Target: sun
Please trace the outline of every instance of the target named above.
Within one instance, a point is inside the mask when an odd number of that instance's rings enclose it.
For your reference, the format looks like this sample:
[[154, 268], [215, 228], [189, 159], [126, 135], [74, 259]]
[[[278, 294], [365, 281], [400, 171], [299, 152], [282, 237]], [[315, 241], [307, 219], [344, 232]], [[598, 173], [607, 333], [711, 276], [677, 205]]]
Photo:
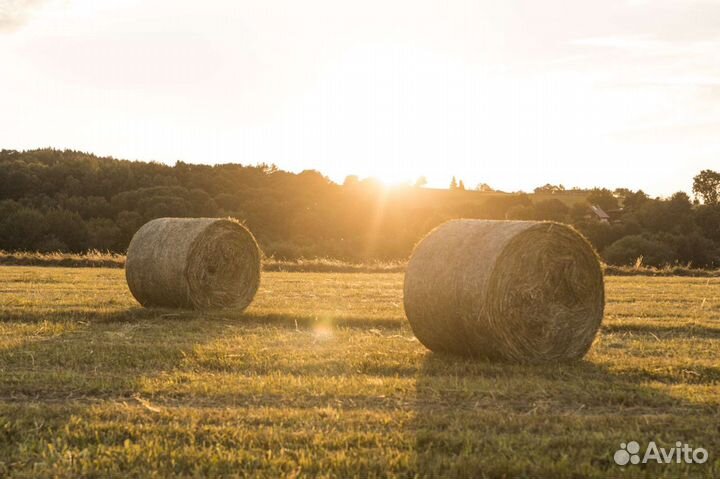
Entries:
[[415, 183], [415, 180], [409, 172], [393, 169], [386, 169], [371, 176], [381, 182], [385, 187], [396, 187]]

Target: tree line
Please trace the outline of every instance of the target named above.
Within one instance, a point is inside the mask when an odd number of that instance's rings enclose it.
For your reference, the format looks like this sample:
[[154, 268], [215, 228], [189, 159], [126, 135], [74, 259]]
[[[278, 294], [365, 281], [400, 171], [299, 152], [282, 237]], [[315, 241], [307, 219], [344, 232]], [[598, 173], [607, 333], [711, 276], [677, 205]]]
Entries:
[[[350, 177], [340, 186], [316, 171], [285, 172], [272, 165], [198, 165], [179, 162], [172, 166], [158, 163], [121, 160], [68, 150], [43, 149], [23, 152], [0, 150], [0, 249], [10, 250], [79, 252], [91, 249], [123, 252], [138, 227], [156, 217], [232, 216], [241, 220], [253, 231], [266, 255], [282, 259], [330, 257], [351, 261], [407, 259], [415, 243], [426, 233], [444, 221], [455, 218], [555, 220], [572, 224], [587, 236], [606, 262], [613, 264], [633, 264], [640, 256], [646, 265], [687, 264], [697, 267], [719, 267], [720, 261], [720, 174], [707, 170], [695, 177], [694, 192], [705, 200], [700, 204], [681, 191], [666, 199], [652, 198], [640, 191], [621, 189], [566, 190], [560, 186], [545, 185], [532, 194], [495, 192], [486, 185], [470, 192], [457, 182], [451, 190], [423, 189], [422, 184], [388, 189], [376, 180]], [[589, 207], [594, 204], [611, 216], [607, 222]]]

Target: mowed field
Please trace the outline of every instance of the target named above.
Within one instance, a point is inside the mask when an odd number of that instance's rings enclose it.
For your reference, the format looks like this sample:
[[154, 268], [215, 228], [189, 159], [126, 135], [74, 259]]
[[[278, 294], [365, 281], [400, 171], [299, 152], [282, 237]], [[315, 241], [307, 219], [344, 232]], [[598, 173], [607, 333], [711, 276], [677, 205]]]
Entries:
[[[0, 477], [157, 476], [378, 477], [720, 477], [720, 279], [692, 278], [608, 277], [606, 321], [586, 360], [567, 365], [523, 366], [464, 360], [432, 354], [414, 339], [402, 309], [402, 274], [263, 273], [261, 290], [248, 311], [203, 313], [139, 308], [127, 289], [122, 270], [76, 268], [0, 267]], [[634, 440], [669, 448], [679, 441], [710, 451], [706, 464], [685, 464], [617, 466], [612, 458], [620, 443]]]

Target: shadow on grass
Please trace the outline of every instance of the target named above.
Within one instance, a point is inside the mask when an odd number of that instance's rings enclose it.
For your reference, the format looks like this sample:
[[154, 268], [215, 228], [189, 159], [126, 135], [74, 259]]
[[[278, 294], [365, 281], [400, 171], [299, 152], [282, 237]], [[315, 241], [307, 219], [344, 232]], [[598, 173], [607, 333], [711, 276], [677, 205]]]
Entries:
[[[716, 410], [677, 398], [642, 383], [657, 379], [636, 368], [617, 374], [600, 365], [587, 362], [548, 366], [511, 365], [459, 359], [427, 353], [421, 364], [401, 362], [357, 373], [358, 358], [343, 350], [318, 359], [322, 365], [275, 363], [272, 348], [227, 363], [213, 356], [193, 363], [191, 372], [223, 371], [256, 377], [278, 372], [307, 376], [327, 374], [382, 374], [416, 378], [416, 397], [378, 397], [361, 390], [337, 403], [331, 394], [299, 394], [294, 397], [236, 390], [195, 397], [182, 396], [172, 383], [164, 398], [170, 406], [217, 407], [216, 399], [225, 406], [307, 408], [310, 412], [321, 403], [335, 404], [339, 410], [353, 408], [384, 410], [391, 416], [401, 409], [413, 408], [414, 418], [408, 430], [389, 432], [405, 434], [414, 453], [410, 477], [601, 477], [620, 475], [621, 470], [611, 460], [621, 441], [657, 441], [670, 446], [679, 439], [712, 449], [717, 439]], [[168, 372], [187, 369], [185, 359], [199, 348], [229, 335], [269, 327], [310, 332], [319, 319], [313, 316], [259, 314], [222, 311], [208, 313], [131, 308], [120, 311], [69, 314], [66, 318], [89, 321], [81, 328], [0, 352], [0, 364], [5, 372], [0, 379], [0, 407], [16, 406], [13, 425], [0, 434], [0, 462], [12, 463], [21, 446], [31, 448], [21, 454], [28, 463], [43, 461], [44, 445], [58, 435], [65, 437], [74, 420], [86, 418], [83, 408], [61, 407], [65, 400], [76, 405], [94, 401], [132, 402], [137, 391], [142, 391], [141, 380], [150, 380]], [[40, 409], [51, 402], [59, 408], [51, 418], [38, 414], [47, 423], [40, 432], [33, 432], [35, 417], [20, 404], [34, 401]], [[100, 432], [75, 449], [96, 446], [98, 441], [122, 445], [129, 433], [122, 429], [118, 433]], [[639, 469], [651, 477], [692, 475], [681, 465]], [[378, 328], [378, 319], [347, 318], [334, 321], [336, 325], [361, 329]], [[40, 313], [17, 320], [35, 322], [58, 318]], [[690, 380], [667, 375], [668, 384], [687, 385]], [[382, 328], [404, 327], [402, 321], [388, 320]]]
[[[137, 308], [111, 311], [65, 311], [58, 313], [32, 312], [9, 320], [34, 325], [45, 321], [76, 321], [80, 323], [59, 334], [39, 337], [0, 351], [0, 415], [8, 418], [7, 424], [0, 420], [0, 477], [3, 464], [16, 464], [16, 471], [27, 471], [36, 463], [77, 472], [76, 465], [65, 461], [71, 454], [87, 454], [83, 460], [96, 462], [95, 467], [103, 467], [103, 459], [92, 454], [100, 445], [122, 449], [126, 440], [135, 441], [134, 424], [109, 430], [97, 411], [107, 406], [112, 413], [110, 421], [122, 421], [124, 408], [169, 408], [168, 412], [146, 411], [149, 425], [159, 413], [164, 421], [172, 423], [172, 408], [305, 408], [312, 414], [321, 405], [344, 401], [343, 407], [392, 410], [396, 405], [391, 398], [379, 399], [359, 390], [356, 396], [334, 398], [332, 393], [285, 395], [247, 391], [236, 388], [212, 390], [213, 382], [222, 380], [221, 372], [254, 378], [281, 373], [307, 377], [324, 374], [348, 374], [348, 354], [338, 345], [315, 357], [320, 363], [297, 361], [274, 362], [273, 331], [266, 344], [252, 351], [236, 348], [224, 357], [214, 356], [212, 343], [232, 336], [257, 335], [259, 330], [284, 329], [292, 338], [309, 339], [318, 319], [312, 316], [257, 314], [228, 311], [202, 312]], [[381, 321], [364, 318], [342, 318], [334, 321], [335, 326], [366, 329], [401, 327], [401, 321]], [[211, 387], [209, 394], [201, 389], [183, 390], [183, 386], [197, 380], [198, 373]], [[418, 364], [410, 364], [401, 371], [386, 372], [414, 378]], [[158, 379], [163, 383], [157, 397], [146, 385]], [[172, 450], [162, 449], [168, 459], [163, 464], [172, 472]], [[174, 436], [160, 432], [159, 439], [173, 445]], [[209, 344], [211, 352], [201, 351]], [[55, 450], [46, 449], [51, 442]], [[186, 409], [178, 414], [189, 414]], [[55, 438], [63, 444], [54, 444]]]
[[80, 321], [112, 323], [134, 322], [146, 320], [161, 320], [176, 321], [179, 325], [188, 320], [202, 319], [210, 321], [233, 321], [236, 325], [259, 326], [270, 326], [289, 329], [312, 329], [320, 322], [331, 322], [333, 327], [369, 329], [395, 329], [407, 327], [406, 320], [402, 318], [376, 318], [361, 316], [335, 316], [311, 314], [307, 315], [263, 313], [248, 312], [230, 309], [201, 311], [157, 308], [145, 308], [137, 306], [124, 309], [107, 311], [78, 308], [67, 308], [56, 311], [33, 311], [29, 312], [7, 311], [0, 313], [0, 321], [30, 323], [37, 323], [45, 321]]
[[[54, 335], [39, 334], [0, 352], [0, 477], [11, 475], [50, 477], [57, 476], [78, 477], [84, 474], [106, 476], [101, 470], [120, 466], [100, 457], [93, 457], [92, 451], [101, 445], [121, 448], [131, 437], [129, 430], [116, 433], [97, 425], [91, 426], [93, 406], [103, 404], [116, 405], [122, 414], [123, 407], [153, 408], [140, 394], [143, 381], [180, 368], [187, 357], [198, 347], [224, 337], [228, 327], [226, 322], [205, 320], [195, 312], [135, 308], [126, 310], [107, 312], [68, 311], [63, 313], [24, 315], [10, 320], [28, 323], [77, 320], [80, 324]], [[83, 450], [83, 460], [100, 469], [94, 473], [83, 472], [73, 455]], [[85, 430], [85, 437], [75, 432]], [[93, 426], [99, 428], [87, 433]]]
[[32, 310], [28, 312], [17, 310], [6, 311], [0, 312], [0, 322], [36, 323], [47, 321], [75, 321], [98, 322], [132, 322], [141, 320], [165, 318], [181, 318], [193, 315], [191, 311], [145, 308], [137, 306], [119, 310], [97, 310], [82, 308], [64, 308], [60, 310]]
[[[395, 362], [379, 366], [373, 358], [361, 358], [350, 362], [331, 341], [324, 346], [316, 339], [318, 327], [328, 326], [327, 317], [248, 313], [234, 310], [204, 311], [157, 309], [134, 307], [122, 310], [106, 311], [67, 310], [49, 313], [40, 311], [3, 318], [6, 322], [29, 324], [58, 322], [60, 333], [27, 335], [16, 345], [0, 350], [0, 364], [7, 374], [0, 378], [0, 398], [18, 400], [29, 397], [45, 400], [67, 397], [110, 398], [127, 398], [139, 389], [138, 378], [148, 379], [161, 374], [179, 373], [190, 367], [209, 373], [231, 373], [251, 377], [274, 374], [289, 375], [299, 377], [323, 377], [347, 374], [349, 364], [357, 374], [415, 377], [418, 365]], [[291, 341], [317, 348], [318, 354], [309, 361], [288, 361], [286, 351], [271, 349], [274, 342], [272, 334], [267, 338], [268, 349], [257, 345], [257, 350], [232, 349], [232, 353], [220, 356], [202, 351], [205, 346], [223, 338], [249, 336], [265, 333], [269, 328], [287, 330]], [[407, 327], [401, 320], [361, 317], [330, 318], [330, 326], [371, 332], [373, 337], [391, 336], [394, 331]], [[248, 403], [261, 405], [264, 399], [248, 395]], [[238, 402], [243, 399], [243, 391], [233, 393]], [[268, 398], [270, 403], [279, 404], [284, 398]], [[358, 404], [369, 404], [359, 392]]]
[[[712, 407], [692, 403], [643, 384], [639, 374], [617, 374], [600, 365], [585, 361], [567, 364], [538, 366], [504, 364], [467, 360], [428, 352], [423, 363], [416, 383], [415, 434], [415, 466], [418, 477], [602, 477], [621, 475], [624, 471], [612, 461], [620, 443], [635, 440], [642, 444], [652, 440], [663, 441], [667, 447], [673, 447], [676, 440], [683, 440], [707, 447], [715, 444], [712, 431], [703, 427], [717, 417]], [[649, 473], [656, 477], [676, 477], [693, 471], [693, 465], [635, 465], [634, 473]], [[695, 464], [694, 473], [708, 474], [710, 469]]]
[[112, 311], [65, 311], [51, 314], [38, 312], [2, 319], [8, 322], [16, 322], [26, 324], [52, 322], [60, 324], [57, 334], [44, 334], [42, 325], [39, 334], [25, 335], [18, 344], [0, 351], [0, 363], [5, 374], [0, 377], [0, 394], [4, 400], [26, 397], [41, 399], [56, 397], [127, 397], [135, 391], [138, 378], [175, 369], [197, 347], [223, 337], [228, 327], [226, 322], [206, 320], [194, 312], [138, 308]]
[[695, 324], [683, 326], [657, 324], [653, 324], [653, 321], [648, 321], [644, 323], [608, 324], [602, 326], [602, 332], [611, 333], [628, 333], [654, 335], [658, 338], [670, 337], [692, 339], [696, 338], [715, 339], [720, 339], [720, 327], [716, 328]]

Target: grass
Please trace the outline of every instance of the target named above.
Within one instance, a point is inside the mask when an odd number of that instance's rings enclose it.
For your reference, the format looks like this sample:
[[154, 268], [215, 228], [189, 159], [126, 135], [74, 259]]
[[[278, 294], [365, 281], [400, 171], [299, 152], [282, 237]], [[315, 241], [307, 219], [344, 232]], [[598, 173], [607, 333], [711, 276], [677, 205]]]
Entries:
[[64, 267], [92, 267], [123, 268], [125, 263], [125, 255], [116, 253], [104, 252], [96, 250], [90, 250], [84, 253], [66, 253], [58, 251], [55, 252], [11, 251], [0, 250], [0, 265], [33, 266]]
[[[0, 265], [11, 266], [79, 267], [91, 267], [124, 268], [125, 255], [94, 250], [80, 254], [56, 252], [47, 253], [35, 252], [11, 252], [0, 250]], [[282, 260], [274, 258], [263, 258], [262, 271], [273, 272], [351, 273], [394, 273], [405, 272], [406, 261], [375, 261], [363, 263], [353, 263], [331, 258], [320, 258], [289, 260]], [[661, 268], [643, 265], [640, 257], [636, 265], [630, 266], [603, 265], [604, 273], [609, 276], [677, 276], [700, 277], [720, 277], [720, 269], [708, 269], [694, 268], [689, 265], [666, 265]]]
[[[125, 255], [121, 254], [91, 250], [81, 254], [57, 252], [44, 253], [40, 252], [24, 252], [20, 251], [12, 252], [0, 250], [0, 265], [9, 266], [79, 267], [90, 267], [123, 268], [125, 264]], [[353, 263], [330, 258], [301, 259], [290, 261], [264, 257], [262, 267], [264, 271], [273, 272], [314, 272], [375, 273], [393, 273], [405, 271], [405, 261], [377, 261], [362, 263]]]
[[[265, 273], [257, 300], [245, 314], [230, 311], [207, 313], [139, 309], [127, 290], [121, 269], [1, 267], [0, 278], [0, 477], [165, 477], [170, 476], [355, 477], [720, 477], [720, 278], [612, 277], [607, 279], [608, 307], [603, 329], [585, 362], [542, 367], [497, 364], [438, 356], [426, 351], [413, 337], [402, 312], [402, 274]], [[621, 442], [632, 440], [673, 448], [676, 440], [709, 450], [710, 458], [704, 465], [675, 464], [618, 467], [611, 458]]]

